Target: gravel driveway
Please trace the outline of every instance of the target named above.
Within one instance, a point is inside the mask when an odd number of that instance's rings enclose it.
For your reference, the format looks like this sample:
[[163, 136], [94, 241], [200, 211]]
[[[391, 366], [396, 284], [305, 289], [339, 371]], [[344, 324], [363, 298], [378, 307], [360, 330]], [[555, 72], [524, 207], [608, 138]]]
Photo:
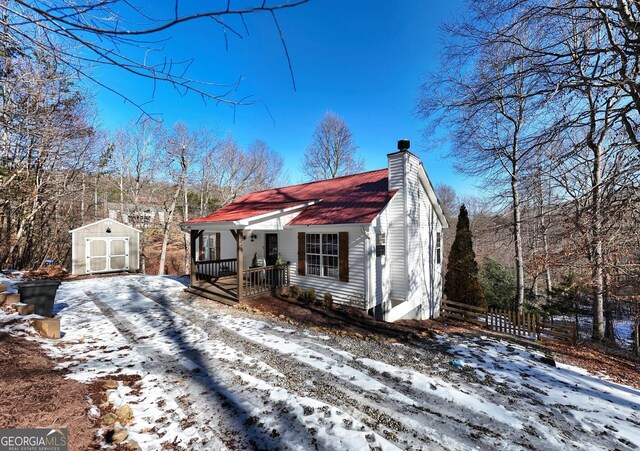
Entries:
[[183, 286], [174, 279], [148, 276], [128, 276], [63, 283], [56, 298], [65, 336], [58, 343], [44, 346], [71, 371], [71, 377], [85, 381], [116, 374], [138, 374], [142, 379], [138, 390], [121, 385], [109, 395], [116, 407], [127, 403], [133, 408], [135, 423], [129, 426], [129, 436], [147, 450], [166, 446], [178, 449], [563, 449], [635, 449], [640, 432], [640, 391], [599, 379], [574, 366], [552, 367], [541, 362], [541, 355], [516, 344], [486, 337], [443, 336], [406, 343], [386, 343], [332, 335], [328, 336], [288, 324], [286, 320], [267, 318], [183, 293]]

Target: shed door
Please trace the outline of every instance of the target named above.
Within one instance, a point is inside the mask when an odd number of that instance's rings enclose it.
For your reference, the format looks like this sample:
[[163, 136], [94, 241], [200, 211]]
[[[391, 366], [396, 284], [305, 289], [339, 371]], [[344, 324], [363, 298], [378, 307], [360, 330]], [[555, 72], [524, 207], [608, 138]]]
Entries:
[[86, 238], [86, 272], [89, 273], [129, 270], [129, 238], [110, 238]]
[[87, 258], [86, 273], [107, 271], [107, 239], [87, 239], [86, 248]]
[[110, 255], [109, 253], [110, 261], [110, 270], [124, 270], [128, 269], [129, 262], [128, 253], [129, 255], [128, 248], [128, 238], [123, 238], [121, 239], [110, 239]]

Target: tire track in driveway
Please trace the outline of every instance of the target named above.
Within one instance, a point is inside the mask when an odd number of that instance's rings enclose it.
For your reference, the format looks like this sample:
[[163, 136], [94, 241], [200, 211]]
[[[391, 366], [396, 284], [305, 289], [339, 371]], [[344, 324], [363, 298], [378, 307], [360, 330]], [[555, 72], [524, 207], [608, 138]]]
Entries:
[[[244, 355], [253, 356], [279, 372], [281, 377], [274, 376], [273, 372], [267, 374], [258, 367], [248, 366], [230, 369], [237, 373], [244, 372], [268, 382], [274, 390], [283, 388], [300, 400], [300, 407], [305, 410], [304, 399], [311, 398], [316, 399], [331, 406], [336, 406], [357, 420], [361, 420], [362, 411], [351, 408], [349, 403], [335, 403], [336, 399], [325, 396], [343, 381], [335, 379], [335, 384], [321, 385], [326, 388], [324, 394], [307, 383], [312, 380], [317, 379], [318, 374], [308, 370], [307, 366], [293, 360], [284, 358], [268, 348], [249, 340], [230, 329], [221, 327], [219, 322], [210, 318], [206, 320], [193, 315], [178, 306], [168, 302], [168, 298], [160, 294], [132, 287], [145, 297], [198, 327], [206, 333], [210, 341], [221, 342], [236, 349]], [[375, 421], [367, 416], [361, 423], [371, 430], [362, 430], [363, 439], [372, 432], [377, 434], [381, 440], [367, 438], [371, 449], [389, 449], [389, 446], [377, 447], [394, 437], [394, 432], [390, 429], [378, 427], [378, 423], [384, 423], [384, 419]], [[356, 393], [345, 391], [341, 397], [364, 398], [365, 393]], [[436, 442], [425, 436], [423, 442], [431, 444], [430, 449], [441, 449], [436, 446]], [[268, 406], [262, 411], [268, 414], [272, 406]], [[313, 427], [308, 430], [313, 435], [317, 433]], [[352, 421], [347, 418], [341, 418], [347, 424]], [[293, 390], [294, 385], [302, 389]], [[262, 398], [269, 398], [268, 394], [264, 394]], [[330, 423], [334, 418], [326, 420]], [[405, 443], [397, 446], [405, 447]], [[392, 423], [390, 416], [388, 422]], [[326, 415], [327, 410], [322, 410]], [[329, 407], [324, 405], [322, 409]]]
[[[278, 385], [272, 387], [278, 399], [274, 399], [270, 392], [264, 393], [263, 389], [245, 380], [250, 375], [240, 370], [264, 372], [267, 365], [252, 358], [258, 364], [246, 365], [247, 359], [229, 362], [225, 361], [225, 356], [221, 357], [214, 351], [227, 346], [220, 340], [205, 339], [205, 331], [189, 319], [184, 319], [170, 310], [140, 293], [140, 297], [134, 294], [138, 287], [128, 285], [121, 288], [124, 295], [111, 288], [108, 293], [110, 297], [109, 305], [104, 306], [116, 315], [126, 315], [132, 320], [128, 330], [138, 329], [138, 340], [147, 340], [151, 334], [154, 341], [162, 345], [162, 338], [178, 333], [184, 333], [183, 348], [192, 348], [196, 355], [206, 356], [207, 362], [198, 361], [202, 372], [192, 378], [206, 376], [207, 372], [216, 374], [234, 396], [252, 405], [242, 423], [226, 430], [223, 439], [230, 434], [241, 437], [240, 444], [232, 447], [239, 449], [337, 449], [350, 449], [350, 445], [359, 449], [370, 448], [384, 450], [397, 448], [383, 438], [371, 435], [371, 440], [359, 435], [355, 440], [344, 442], [345, 438], [357, 431], [345, 428], [340, 424], [330, 424], [325, 430], [324, 410], [303, 415], [303, 404], [307, 398], [288, 395], [283, 399], [281, 390]], [[216, 387], [202, 386], [199, 391], [191, 390], [191, 400], [197, 408], [206, 408], [201, 398], [207, 398], [208, 391], [215, 391]], [[336, 409], [310, 398], [308, 402], [314, 403], [334, 416]], [[355, 419], [344, 418], [345, 414], [337, 414], [356, 427], [366, 428]], [[259, 430], [264, 438], [257, 435], [248, 436], [247, 430]], [[268, 376], [280, 380], [272, 369]], [[185, 349], [177, 349], [174, 355], [179, 356]], [[214, 349], [213, 355], [206, 351], [210, 348]]]
[[[257, 356], [270, 366], [285, 375], [285, 381], [270, 381], [274, 384], [284, 385], [287, 390], [317, 399], [340, 408], [361, 421], [374, 431], [402, 448], [417, 446], [432, 449], [463, 449], [477, 447], [480, 443], [493, 447], [500, 443], [514, 447], [508, 437], [514, 433], [485, 415], [474, 411], [469, 411], [437, 396], [431, 396], [408, 385], [399, 385], [357, 361], [350, 361], [341, 354], [329, 351], [332, 355], [328, 367], [323, 370], [319, 366], [302, 362], [289, 354], [278, 351], [254, 337], [250, 338], [226, 324], [221, 315], [230, 316], [225, 313], [200, 314], [190, 306], [175, 301], [161, 293], [141, 290], [143, 295], [180, 316], [188, 318], [208, 333], [210, 339], [223, 341], [250, 355]], [[387, 394], [364, 389], [353, 382], [336, 376], [329, 371], [338, 366], [351, 366], [386, 386], [389, 392], [398, 391], [411, 398], [415, 405], [389, 401]], [[281, 328], [269, 328], [269, 334], [282, 331], [295, 345], [297, 341], [308, 342], [309, 336], [300, 337], [298, 331], [292, 334]], [[321, 358], [326, 357], [327, 350], [318, 345], [317, 349], [326, 352]], [[492, 424], [490, 429], [484, 424]]]
[[[208, 449], [199, 438], [212, 435], [203, 425], [213, 428], [228, 448], [257, 448], [258, 442], [248, 427], [253, 427], [269, 440], [262, 448], [301, 449], [383, 449], [399, 447], [407, 449], [560, 449], [633, 448], [633, 438], [624, 443], [620, 438], [633, 437], [631, 420], [615, 415], [629, 412], [622, 389], [594, 383], [590, 389], [578, 389], [578, 382], [586, 379], [570, 369], [546, 370], [527, 348], [517, 355], [506, 343], [488, 340], [484, 347], [479, 339], [449, 336], [412, 343], [380, 343], [338, 336], [327, 337], [277, 319], [216, 305], [182, 294], [182, 288], [161, 278], [133, 277], [78, 284], [78, 290], [68, 284], [69, 303], [67, 357], [78, 351], [78, 377], [99, 377], [122, 367], [127, 374], [151, 371], [159, 376], [144, 375], [141, 396], [135, 393], [125, 402], [142, 403], [140, 411], [149, 412], [154, 420], [141, 421], [137, 429], [149, 430], [155, 448], [162, 444], [151, 427], [157, 422], [169, 443], [177, 436], [192, 449]], [[249, 414], [247, 425], [234, 423], [234, 414], [206, 381], [210, 374], [216, 377]], [[320, 436], [334, 435], [337, 429], [358, 434], [353, 441], [344, 441], [342, 446], [327, 446]], [[121, 323], [117, 329], [94, 302], [87, 301], [83, 290], [91, 290]], [[505, 416], [492, 413], [500, 405], [525, 426], [517, 428]], [[177, 424], [168, 428], [166, 420], [156, 421], [169, 408], [177, 411], [168, 415]], [[165, 391], [167, 400], [164, 409], [147, 409], [159, 401]], [[146, 346], [157, 354], [152, 360], [141, 355]], [[463, 360], [465, 368], [453, 368], [451, 360]], [[190, 416], [191, 424], [183, 425], [178, 422]], [[580, 399], [572, 400], [572, 393], [583, 394]], [[621, 401], [620, 408], [605, 403]], [[75, 311], [76, 303], [87, 308]], [[130, 366], [127, 350], [132, 348]], [[357, 372], [362, 378], [349, 379]], [[191, 427], [183, 434], [180, 427]]]
[[[589, 442], [566, 432], [577, 427], [574, 418], [555, 415], [556, 408], [538, 403], [519, 406], [521, 391], [500, 391], [466, 379], [467, 373], [454, 372], [452, 379], [446, 378], [447, 387], [465, 395], [475, 396], [481, 404], [471, 409], [463, 402], [450, 400], [430, 394], [429, 390], [395, 378], [381, 370], [377, 371], [356, 356], [352, 361], [342, 349], [351, 350], [354, 340], [340, 337], [332, 338], [327, 344], [338, 344], [336, 349], [325, 349], [325, 343], [319, 338], [315, 339], [298, 326], [289, 326], [279, 321], [263, 318], [255, 319], [241, 311], [213, 307], [190, 296], [168, 296], [161, 291], [145, 291], [146, 296], [180, 316], [188, 318], [208, 332], [210, 339], [224, 341], [249, 355], [256, 356], [284, 375], [289, 391], [313, 397], [342, 409], [400, 447], [424, 446], [429, 449], [444, 448], [453, 449], [467, 447], [525, 449], [565, 449], [568, 445], [583, 449], [586, 443], [605, 448], [613, 442], [609, 439], [594, 436]], [[361, 388], [357, 384], [331, 374], [331, 368], [319, 368], [300, 361], [286, 350], [273, 349], [273, 343], [267, 343], [271, 336], [316, 349], [335, 360], [334, 365], [348, 365], [361, 371], [416, 401], [417, 406], [400, 405]], [[489, 405], [506, 406], [509, 413], [522, 423], [522, 427], [514, 427], [482, 411], [487, 400]], [[375, 356], [403, 368], [405, 364], [387, 354], [399, 353], [397, 346], [388, 346], [381, 356], [377, 354], [377, 343], [372, 343], [369, 349], [356, 346], [356, 354]], [[264, 332], [265, 341], [257, 334], [248, 335], [233, 328], [236, 320], [245, 322], [256, 330]], [[530, 423], [539, 411], [543, 411], [554, 419], [550, 424], [534, 420], [535, 429]], [[409, 359], [423, 354], [421, 347], [407, 346]], [[431, 373], [421, 365], [417, 370], [427, 376]], [[406, 426], [404, 431], [394, 427], [397, 422]], [[445, 356], [439, 363], [448, 364], [451, 358]], [[425, 425], [430, 428], [436, 441], [430, 442], [431, 436]], [[433, 377], [441, 380], [442, 373]], [[389, 427], [384, 426], [389, 418]]]
[[[171, 355], [153, 346], [153, 342], [146, 344], [147, 340], [145, 336], [136, 333], [137, 327], [101, 299], [99, 294], [88, 291], [84, 292], [119, 332], [145, 360], [140, 364], [149, 374], [164, 375], [172, 374], [176, 371], [182, 376], [182, 384], [164, 384], [167, 395], [175, 400], [183, 411], [182, 418], [174, 412], [165, 411], [167, 415], [173, 416], [175, 422], [179, 423], [185, 421], [197, 427], [199, 444], [207, 449], [247, 449], [257, 442], [276, 448], [272, 437], [248, 423], [249, 416], [244, 411], [245, 406], [240, 405], [235, 395], [224, 388], [228, 384], [202, 366], [194, 353], [181, 348], [181, 356]], [[188, 360], [192, 365], [187, 366], [179, 361], [178, 357]], [[237, 424], [230, 424], [229, 420], [235, 418], [239, 420], [241, 427]], [[217, 411], [213, 412], [212, 406], [218, 406]]]

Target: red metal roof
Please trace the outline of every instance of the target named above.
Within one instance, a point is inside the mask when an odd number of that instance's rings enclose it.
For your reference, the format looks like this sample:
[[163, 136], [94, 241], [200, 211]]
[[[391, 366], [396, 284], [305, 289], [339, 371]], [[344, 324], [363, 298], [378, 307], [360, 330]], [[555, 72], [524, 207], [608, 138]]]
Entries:
[[317, 225], [370, 223], [383, 209], [396, 192], [388, 190], [388, 169], [383, 169], [330, 179], [251, 193], [243, 197], [207, 216], [187, 221], [187, 224], [236, 221], [313, 202], [318, 202], [305, 209], [288, 224], [291, 225]]

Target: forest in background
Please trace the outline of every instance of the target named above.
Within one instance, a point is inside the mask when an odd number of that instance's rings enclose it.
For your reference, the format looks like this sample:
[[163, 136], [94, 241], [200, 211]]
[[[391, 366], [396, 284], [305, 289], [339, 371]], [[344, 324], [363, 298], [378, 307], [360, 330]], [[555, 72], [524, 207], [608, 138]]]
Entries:
[[[176, 272], [187, 267], [174, 261], [167, 265], [166, 252], [167, 246], [179, 247], [175, 241], [183, 241], [182, 250], [188, 245], [177, 227], [178, 222], [209, 213], [247, 192], [273, 186], [283, 179], [283, 157], [258, 139], [244, 150], [230, 135], [222, 136], [209, 129], [190, 129], [184, 122], [169, 126], [149, 118], [140, 119], [113, 133], [108, 133], [95, 126], [95, 112], [89, 96], [78, 88], [76, 76], [43, 55], [25, 55], [15, 48], [3, 59], [0, 176], [2, 194], [0, 210], [0, 267], [31, 269], [50, 263], [68, 266], [70, 255], [69, 230], [97, 219], [112, 217], [144, 230], [142, 268], [144, 272], [152, 254], [153, 272], [163, 273], [166, 265]], [[149, 244], [149, 255], [144, 254]]]
[[[575, 226], [572, 205], [568, 204], [554, 208], [546, 230], [547, 249], [541, 231], [539, 210], [533, 206], [523, 209], [522, 229], [525, 284], [525, 311], [541, 313], [570, 321], [582, 322], [582, 318], [591, 317], [594, 285], [592, 277], [591, 263], [586, 252], [586, 243]], [[458, 213], [461, 205], [466, 205], [469, 211], [474, 250], [479, 269], [478, 277], [489, 307], [496, 309], [516, 311], [517, 285], [511, 212], [508, 208], [496, 209], [494, 200], [473, 195], [459, 196], [451, 186], [442, 183], [435, 188], [450, 226], [443, 231], [444, 241], [444, 262], [448, 262], [448, 254], [455, 237]], [[637, 321], [640, 287], [638, 283], [640, 279], [640, 233], [637, 222], [629, 220], [620, 231], [624, 238], [608, 242], [607, 253], [614, 249], [618, 258], [608, 265], [605, 274], [604, 313], [606, 329], [605, 337], [611, 342], [621, 344], [619, 340], [633, 338], [616, 336], [614, 322], [620, 321], [631, 322]], [[634, 342], [627, 342], [626, 346], [633, 346]]]
[[640, 177], [640, 4], [629, 0], [610, 1], [570, 0], [557, 2], [502, 0], [480, 0], [467, 3], [466, 13], [443, 25], [442, 68], [428, 77], [421, 90], [417, 113], [429, 123], [431, 132], [447, 130], [457, 169], [482, 181], [489, 200], [470, 205], [476, 249], [481, 262], [488, 256], [513, 271], [516, 289], [512, 308], [519, 312], [536, 305], [535, 298], [555, 303], [563, 297], [590, 300], [594, 339], [612, 338], [611, 317], [619, 305], [637, 310], [639, 265]]
[[[20, 1], [0, 1], [0, 231], [0, 267], [33, 268], [50, 262], [63, 264], [70, 258], [68, 231], [84, 223], [111, 215], [146, 229], [143, 237], [160, 246], [160, 255], [155, 265], [161, 274], [165, 269], [166, 249], [175, 241], [183, 241], [174, 224], [195, 214], [207, 212], [245, 192], [272, 185], [282, 176], [282, 157], [258, 139], [244, 150], [232, 137], [207, 129], [193, 130], [183, 123], [165, 124], [147, 110], [136, 94], [118, 89], [97, 74], [103, 68], [151, 82], [154, 97], [156, 84], [172, 87], [182, 95], [190, 93], [205, 102], [213, 102], [234, 108], [257, 103], [256, 96], [238, 94], [242, 78], [232, 84], [192, 78], [188, 70], [194, 60], [180, 57], [157, 45], [183, 23], [208, 22], [213, 31], [223, 31], [223, 40], [228, 44], [227, 32], [240, 39], [251, 34], [245, 17], [254, 16], [269, 23], [281, 45], [285, 63], [289, 66], [293, 90], [296, 85], [279, 19], [281, 12], [299, 6], [308, 0], [235, 4], [196, 4], [183, 8], [180, 2], [169, 5], [159, 4], [150, 12], [148, 5], [121, 1], [67, 3], [54, 0]], [[125, 101], [141, 114], [120, 132], [108, 133], [96, 126], [96, 108], [89, 92], [97, 88]]]
[[[639, 268], [640, 147], [638, 143], [640, 103], [639, 73], [640, 11], [636, 1], [602, 2], [570, 0], [551, 5], [536, 1], [485, 0], [470, 2], [465, 17], [444, 26], [443, 69], [424, 84], [417, 111], [435, 127], [447, 127], [458, 169], [484, 181], [487, 196], [462, 199], [469, 209], [476, 250], [486, 285], [504, 287], [492, 296], [493, 301], [517, 310], [545, 306], [568, 312], [589, 312], [593, 317], [593, 337], [599, 340], [612, 335], [611, 320], [618, 311], [637, 311]], [[167, 263], [166, 249], [186, 249], [187, 243], [175, 226], [184, 219], [209, 212], [244, 193], [282, 182], [282, 158], [260, 140], [243, 150], [230, 136], [221, 136], [211, 130], [191, 130], [186, 124], [163, 124], [144, 115], [116, 133], [106, 133], [95, 126], [95, 107], [81, 84], [83, 60], [73, 56], [77, 49], [51, 35], [66, 31], [45, 26], [58, 20], [78, 20], [76, 27], [95, 34], [96, 41], [84, 41], [91, 51], [100, 51], [100, 38], [120, 45], [119, 30], [88, 26], [80, 9], [60, 19], [22, 4], [20, 19], [8, 15], [15, 2], [1, 3], [4, 27], [0, 36], [0, 77], [2, 81], [0, 125], [0, 267], [36, 268], [48, 261], [63, 264], [69, 257], [68, 229], [111, 215], [145, 229], [144, 265], [150, 262], [152, 272], [182, 271], [174, 254]], [[460, 200], [450, 188], [440, 186], [439, 195], [453, 220]], [[155, 72], [157, 79], [187, 88], [190, 81]]]

